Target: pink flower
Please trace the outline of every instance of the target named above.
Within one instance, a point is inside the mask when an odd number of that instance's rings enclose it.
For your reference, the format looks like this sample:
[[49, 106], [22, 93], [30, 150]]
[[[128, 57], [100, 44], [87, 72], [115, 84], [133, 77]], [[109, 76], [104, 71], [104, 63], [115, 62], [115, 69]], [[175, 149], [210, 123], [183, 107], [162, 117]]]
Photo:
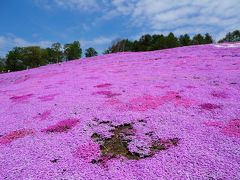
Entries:
[[240, 138], [240, 119], [233, 119], [235, 120], [232, 120], [220, 131], [227, 135]]
[[29, 129], [20, 129], [22, 130], [18, 130], [10, 132], [2, 136], [0, 136], [0, 144], [8, 144], [18, 139], [23, 138], [26, 136], [30, 135], [34, 133], [33, 130]]
[[50, 126], [45, 129], [42, 130], [42, 132], [51, 133], [56, 133], [67, 132], [75, 126], [76, 126], [79, 121], [78, 119], [68, 119], [61, 121], [54, 125]]

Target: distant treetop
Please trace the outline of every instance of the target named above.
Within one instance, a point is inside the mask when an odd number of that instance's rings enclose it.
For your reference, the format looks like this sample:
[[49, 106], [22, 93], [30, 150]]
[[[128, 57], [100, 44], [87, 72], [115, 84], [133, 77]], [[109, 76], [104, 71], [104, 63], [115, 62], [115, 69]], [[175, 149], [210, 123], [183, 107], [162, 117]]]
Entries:
[[227, 33], [225, 37], [219, 41], [220, 43], [225, 42], [240, 42], [240, 30], [235, 30], [235, 31]]
[[93, 48], [91, 47], [85, 50], [85, 56], [87, 57], [91, 57], [99, 55], [98, 54], [96, 50]]

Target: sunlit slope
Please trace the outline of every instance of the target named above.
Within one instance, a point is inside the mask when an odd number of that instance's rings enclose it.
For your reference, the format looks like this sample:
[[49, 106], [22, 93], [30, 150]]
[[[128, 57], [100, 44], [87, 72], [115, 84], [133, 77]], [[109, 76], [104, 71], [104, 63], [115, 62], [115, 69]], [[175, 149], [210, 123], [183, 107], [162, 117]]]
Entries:
[[188, 178], [201, 179], [240, 179], [240, 48], [240, 44], [223, 44], [217, 45], [192, 46], [159, 51], [134, 53], [120, 53], [101, 56], [62, 63], [19, 72], [0, 74], [0, 179], [147, 179], [156, 179], [164, 177], [168, 179], [184, 179]]

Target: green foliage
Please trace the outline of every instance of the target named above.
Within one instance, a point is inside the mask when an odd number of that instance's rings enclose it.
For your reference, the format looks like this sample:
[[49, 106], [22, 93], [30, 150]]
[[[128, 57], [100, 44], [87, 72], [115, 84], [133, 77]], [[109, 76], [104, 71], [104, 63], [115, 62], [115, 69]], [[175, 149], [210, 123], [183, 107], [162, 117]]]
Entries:
[[82, 50], [80, 46], [80, 42], [78, 41], [74, 41], [73, 43], [67, 44], [64, 45], [64, 53], [67, 60], [72, 60], [81, 58], [82, 52]]
[[174, 48], [179, 46], [178, 38], [176, 37], [175, 36], [171, 31], [171, 34], [170, 32], [166, 38], [167, 49], [168, 48]]
[[5, 59], [0, 57], [0, 73], [5, 71]]
[[46, 60], [42, 58], [42, 49], [38, 46], [31, 46], [23, 48], [22, 59], [20, 60], [22, 60], [24, 65], [28, 67], [36, 67], [47, 64], [47, 61]]
[[211, 35], [208, 33], [206, 33], [204, 38], [204, 42], [205, 44], [209, 44], [213, 43], [213, 39]]
[[167, 48], [165, 36], [164, 38], [164, 35], [160, 34], [162, 35], [153, 35], [152, 37], [152, 41], [150, 50], [156, 50], [163, 49]]
[[121, 39], [117, 39], [112, 42], [112, 46], [109, 48], [107, 52], [115, 53], [116, 52], [123, 52], [132, 51], [132, 47], [134, 45], [132, 45], [133, 43], [127, 39], [123, 39], [122, 41]]
[[52, 55], [52, 61], [53, 63], [57, 63], [62, 61], [63, 57], [62, 47], [60, 43], [53, 43], [51, 47]]
[[147, 51], [151, 50], [152, 36], [148, 34], [141, 36], [138, 43], [139, 44], [138, 49], [138, 51]]
[[141, 50], [138, 49], [140, 49], [139, 46], [140, 46], [138, 41], [136, 39], [132, 44], [132, 49], [131, 47], [132, 51], [136, 52]]
[[200, 34], [196, 34], [194, 37], [193, 35], [192, 44], [197, 45], [204, 44], [204, 37]]
[[45, 60], [49, 63], [55, 63], [62, 62], [63, 60], [63, 56], [62, 47], [60, 43], [53, 43], [51, 47], [52, 48], [47, 48], [42, 50], [42, 55]]
[[12, 71], [14, 71], [26, 69], [26, 65], [24, 65], [23, 60], [23, 54], [24, 48], [20, 47], [16, 47], [14, 48], [10, 51], [8, 53], [6, 56], [6, 69]]
[[43, 49], [38, 46], [30, 46], [28, 47], [16, 47], [9, 51], [6, 57], [6, 69], [12, 71], [23, 70], [28, 68], [32, 68], [47, 64], [47, 63], [56, 62], [55, 57], [51, 48], [49, 48]]
[[108, 54], [112, 53], [109, 47], [108, 49], [104, 50], [103, 53], [104, 54]]
[[14, 71], [23, 70], [28, 68], [32, 68], [47, 64], [48, 63], [55, 63], [59, 62], [63, 60], [63, 53], [61, 50], [61, 44], [59, 43], [55, 43], [50, 47], [52, 48], [47, 48], [45, 49], [38, 46], [18, 47], [13, 48], [6, 56], [6, 65], [5, 69], [7, 70]]
[[141, 51], [148, 51], [159, 50], [168, 48], [172, 48], [184, 46], [213, 43], [213, 40], [210, 34], [205, 34], [204, 36], [200, 34], [195, 35], [192, 40], [191, 37], [187, 34], [181, 35], [177, 38], [172, 32], [167, 35], [167, 36], [156, 34], [152, 35], [146, 34], [140, 37], [139, 40], [131, 41], [127, 39], [122, 39], [124, 40], [118, 39], [114, 41], [113, 41], [111, 45], [104, 53], [105, 54], [120, 52], [132, 51], [136, 52]]
[[213, 39], [211, 35], [208, 33], [207, 32], [204, 36], [200, 34], [195, 35], [193, 38], [192, 43], [193, 45], [204, 44], [209, 44], [213, 43]]
[[96, 50], [93, 48], [91, 47], [85, 50], [85, 56], [87, 57], [91, 57], [99, 55], [98, 54]]
[[185, 35], [180, 35], [179, 40], [180, 47], [181, 46], [187, 46], [191, 45], [191, 39], [189, 35], [187, 34], [183, 34]]
[[225, 37], [219, 41], [220, 43], [223, 42], [240, 42], [240, 30], [235, 30], [235, 31], [227, 33]]

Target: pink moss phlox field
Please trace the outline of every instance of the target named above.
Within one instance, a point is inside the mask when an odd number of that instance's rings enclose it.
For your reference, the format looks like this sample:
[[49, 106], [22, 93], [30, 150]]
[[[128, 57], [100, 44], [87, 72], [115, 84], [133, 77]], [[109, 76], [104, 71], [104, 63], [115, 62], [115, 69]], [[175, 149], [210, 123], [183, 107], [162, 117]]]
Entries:
[[[125, 103], [115, 99], [116, 100], [105, 101], [109, 103], [112, 105], [116, 105], [119, 107], [119, 111], [121, 108], [124, 112], [125, 110], [132, 111], [137, 111], [141, 112], [142, 111], [146, 111], [151, 109], [155, 109], [162, 105], [166, 103], [172, 103], [176, 105], [187, 107], [190, 107], [194, 102], [193, 100], [187, 99], [181, 96], [180, 96], [178, 92], [170, 91], [168, 92], [166, 92], [166, 94], [162, 96], [158, 96], [146, 95], [140, 97], [136, 97], [130, 100], [129, 102]], [[104, 93], [108, 93], [113, 96], [107, 96], [110, 97], [117, 96], [121, 94], [113, 94], [109, 92], [111, 91], [104, 91]], [[103, 93], [102, 90], [101, 93]]]
[[0, 144], [8, 144], [18, 139], [23, 138], [26, 136], [33, 134], [33, 130], [27, 129], [20, 129], [22, 130], [18, 130], [10, 132], [4, 135], [0, 136]]
[[99, 84], [93, 87], [99, 88], [103, 88], [112, 86], [113, 85], [109, 83], [105, 83], [103, 84]]
[[22, 77], [21, 77], [15, 81], [15, 84], [18, 84], [26, 81], [31, 78], [30, 76], [26, 75]]
[[221, 128], [225, 125], [221, 122], [215, 121], [207, 121], [203, 123], [206, 124], [204, 125], [211, 127], [217, 127]]
[[99, 145], [95, 143], [90, 140], [89, 140], [90, 142], [84, 144], [78, 147], [75, 153], [75, 155], [76, 157], [84, 160], [88, 163], [89, 163], [94, 159], [100, 156], [100, 152]]
[[91, 94], [96, 95], [96, 94], [99, 95], [103, 95], [107, 98], [111, 98], [115, 96], [118, 96], [122, 95], [119, 93], [115, 93], [111, 91], [105, 90], [101, 91], [98, 91]]
[[210, 94], [214, 97], [219, 98], [226, 98], [229, 96], [224, 92], [220, 92], [214, 91]]
[[75, 126], [76, 126], [79, 121], [78, 119], [65, 119], [67, 120], [63, 120], [55, 124], [50, 126], [45, 129], [42, 130], [42, 132], [51, 133], [57, 133], [66, 132], [70, 130]]
[[55, 96], [59, 95], [57, 94], [48, 94], [50, 95], [46, 95], [38, 97], [38, 99], [40, 99], [42, 101], [50, 101], [54, 100]]
[[117, 53], [48, 65], [23, 71], [0, 74], [0, 179], [94, 179], [100, 180], [111, 179], [128, 180], [153, 179], [240, 179], [240, 43], [226, 43], [219, 44], [192, 46], [148, 52], [129, 52]]
[[51, 112], [51, 110], [47, 110], [41, 113], [38, 113], [37, 115], [33, 117], [34, 119], [41, 120], [41, 121], [45, 120], [50, 116]]
[[240, 119], [233, 119], [229, 121], [224, 123], [225, 122], [213, 121], [208, 121], [204, 122], [205, 125], [211, 127], [215, 127], [220, 129], [220, 133], [221, 132], [226, 135], [238, 138], [240, 138]]
[[16, 95], [9, 98], [12, 100], [12, 102], [19, 103], [25, 102], [29, 100], [33, 95], [34, 94], [25, 94], [27, 95], [22, 95], [18, 96]]
[[201, 104], [200, 107], [204, 110], [210, 110], [219, 109], [222, 107], [220, 105], [208, 103], [203, 103], [205, 104]]
[[234, 119], [229, 122], [228, 123], [222, 130], [223, 133], [227, 135], [240, 138], [240, 119]]

